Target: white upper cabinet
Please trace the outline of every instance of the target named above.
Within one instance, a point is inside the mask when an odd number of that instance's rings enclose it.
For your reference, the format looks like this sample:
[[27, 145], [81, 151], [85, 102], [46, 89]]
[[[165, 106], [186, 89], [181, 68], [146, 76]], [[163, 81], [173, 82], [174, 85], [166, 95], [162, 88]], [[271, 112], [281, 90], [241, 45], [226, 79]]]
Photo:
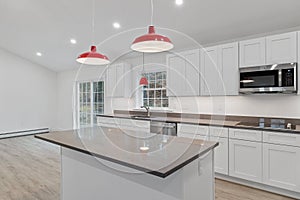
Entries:
[[198, 97], [200, 90], [200, 74], [199, 76], [200, 70], [200, 53], [198, 49], [196, 50], [188, 51], [184, 53], [183, 54], [186, 60], [185, 68], [186, 86], [186, 96], [193, 96], [197, 95]]
[[177, 53], [179, 54], [173, 54], [167, 55], [167, 96], [198, 96], [200, 91], [200, 85], [199, 81], [200, 79], [199, 75], [200, 63], [199, 49], [195, 49], [197, 50], [193, 50]]
[[212, 96], [214, 95], [218, 95], [222, 93], [224, 94], [224, 88], [222, 82], [222, 69], [221, 69], [219, 64], [218, 63], [218, 46], [213, 46], [215, 47], [211, 47], [203, 49], [201, 53], [201, 95], [208, 95]]
[[210, 47], [202, 50], [201, 57], [201, 95], [209, 95], [213, 96], [222, 95], [238, 95], [239, 83], [238, 58], [238, 43], [229, 43], [231, 44], [226, 44], [218, 46]]
[[185, 90], [185, 84], [182, 84], [186, 81], [184, 76], [185, 72], [185, 61], [181, 57], [174, 55], [168, 55], [167, 58], [167, 68], [168, 66], [167, 73], [167, 95], [170, 96], [174, 96], [179, 95], [179, 96], [183, 94]]
[[106, 88], [105, 93], [106, 91], [106, 97], [130, 97], [131, 89], [131, 74], [130, 67], [128, 64], [124, 63], [120, 63], [120, 64], [109, 65], [106, 74]]
[[219, 63], [220, 67], [222, 70], [222, 75], [223, 81], [225, 88], [225, 95], [238, 95], [239, 87], [239, 79], [238, 52], [238, 43], [231, 43], [229, 44], [221, 45], [219, 48]]
[[264, 36], [263, 38], [259, 38], [243, 41], [239, 42], [240, 60], [240, 68], [245, 67], [257, 66], [266, 64], [266, 40]]
[[297, 62], [297, 32], [290, 32], [292, 33], [287, 33], [278, 35], [268, 36], [266, 39], [266, 47], [267, 45], [266, 53], [267, 51], [266, 58], [266, 64], [275, 64], [286, 63]]
[[277, 64], [286, 63], [297, 62], [297, 32], [286, 33], [282, 34], [259, 38], [243, 41], [240, 42], [240, 68], [244, 67], [248, 67], [255, 66]]

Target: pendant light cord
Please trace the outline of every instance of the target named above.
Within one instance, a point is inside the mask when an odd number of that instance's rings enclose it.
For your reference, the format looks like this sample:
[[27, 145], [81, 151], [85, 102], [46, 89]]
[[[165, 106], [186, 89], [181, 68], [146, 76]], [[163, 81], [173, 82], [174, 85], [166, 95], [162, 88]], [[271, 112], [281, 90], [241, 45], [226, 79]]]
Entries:
[[94, 46], [95, 38], [95, 0], [92, 0], [92, 43]]
[[151, 24], [149, 25], [153, 25], [153, 21], [154, 11], [154, 5], [153, 0], [151, 0]]
[[144, 72], [144, 51], [143, 53], [143, 63], [142, 76]]

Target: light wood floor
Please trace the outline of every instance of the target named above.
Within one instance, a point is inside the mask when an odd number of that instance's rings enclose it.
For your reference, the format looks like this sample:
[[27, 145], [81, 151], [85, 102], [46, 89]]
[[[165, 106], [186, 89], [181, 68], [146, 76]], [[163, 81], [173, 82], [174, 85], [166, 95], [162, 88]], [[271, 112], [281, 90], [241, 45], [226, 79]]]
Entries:
[[59, 200], [60, 192], [60, 152], [58, 147], [48, 143], [36, 139], [32, 136], [25, 137], [22, 137], [0, 140], [0, 199], [3, 200]]
[[[60, 158], [59, 147], [43, 141], [36, 139], [32, 136], [23, 137], [0, 140], [0, 200], [59, 200], [60, 192]], [[290, 198], [284, 197], [266, 192], [235, 184], [220, 180], [216, 180], [216, 200], [293, 200]]]

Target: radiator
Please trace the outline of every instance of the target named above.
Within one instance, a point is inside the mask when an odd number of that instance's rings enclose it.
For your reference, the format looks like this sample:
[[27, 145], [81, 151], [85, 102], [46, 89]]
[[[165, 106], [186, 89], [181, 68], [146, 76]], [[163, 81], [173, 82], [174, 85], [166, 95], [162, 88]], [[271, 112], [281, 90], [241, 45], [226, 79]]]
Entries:
[[47, 133], [49, 132], [49, 128], [41, 128], [37, 129], [25, 130], [12, 132], [0, 133], [0, 139], [10, 138], [14, 137], [18, 137], [31, 135], [38, 134]]

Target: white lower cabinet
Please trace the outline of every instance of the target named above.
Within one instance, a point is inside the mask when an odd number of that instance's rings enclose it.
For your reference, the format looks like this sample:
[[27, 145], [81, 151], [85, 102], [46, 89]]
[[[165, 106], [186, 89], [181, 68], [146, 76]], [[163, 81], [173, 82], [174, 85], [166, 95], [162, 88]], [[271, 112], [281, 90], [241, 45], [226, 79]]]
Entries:
[[296, 147], [280, 145], [270, 144], [263, 144], [263, 183], [273, 186], [297, 192], [300, 192], [300, 148]]
[[215, 148], [214, 160], [215, 172], [226, 175], [228, 175], [228, 128], [216, 127], [212, 127], [196, 125], [184, 124], [178, 124], [178, 129], [177, 136], [180, 137], [184, 137], [194, 139], [208, 140], [211, 141], [219, 142], [219, 146]]
[[228, 164], [229, 166], [228, 159], [228, 138], [214, 137], [210, 137], [210, 141], [212, 141], [219, 142], [219, 146], [215, 148], [215, 153], [214, 162], [215, 172], [222, 174], [228, 175]]
[[233, 139], [229, 139], [229, 175], [235, 177], [244, 179], [256, 182], [262, 182], [262, 143], [260, 142], [255, 142]]

